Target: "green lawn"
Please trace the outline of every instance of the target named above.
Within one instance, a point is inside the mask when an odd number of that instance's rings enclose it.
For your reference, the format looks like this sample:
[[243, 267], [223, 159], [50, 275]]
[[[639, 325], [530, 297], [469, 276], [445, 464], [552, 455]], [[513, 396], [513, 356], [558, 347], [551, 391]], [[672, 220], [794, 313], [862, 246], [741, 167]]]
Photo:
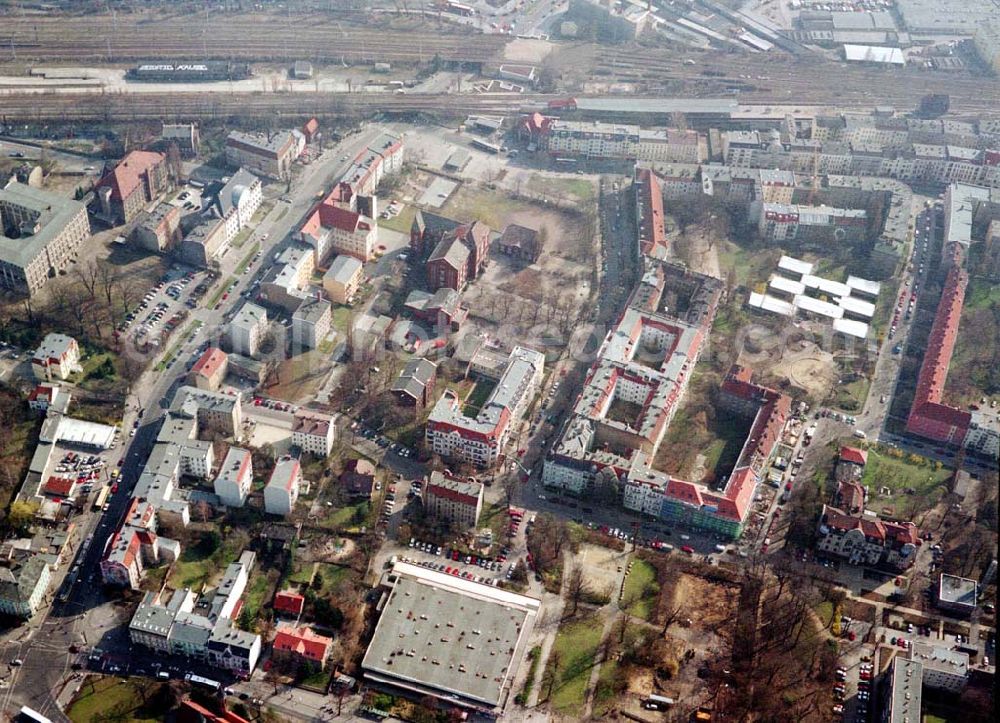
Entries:
[[648, 621], [655, 612], [655, 607], [659, 592], [659, 586], [656, 580], [656, 569], [648, 562], [633, 557], [631, 561], [631, 571], [626, 578], [624, 589], [623, 602], [631, 600], [633, 601], [629, 608], [630, 614]]
[[836, 389], [832, 403], [834, 407], [850, 412], [859, 412], [863, 409], [870, 385], [870, 379], [862, 378], [840, 386]]
[[331, 327], [342, 336], [347, 334], [353, 313], [350, 307], [338, 305], [334, 305], [332, 310]]
[[[869, 490], [868, 507], [876, 512], [896, 515], [907, 519], [917, 512], [933, 506], [946, 491], [945, 481], [952, 474], [949, 470], [921, 457], [910, 455], [897, 458], [873, 449], [868, 451], [868, 461], [862, 480]], [[890, 489], [890, 494], [882, 494], [882, 488]]]
[[272, 586], [271, 582], [263, 569], [257, 569], [252, 575], [244, 596], [244, 606], [251, 618], [256, 618], [272, 590]]
[[222, 296], [232, 284], [236, 282], [237, 280], [235, 276], [231, 277], [219, 286], [206, 304], [206, 308], [212, 308], [218, 303]]
[[505, 219], [512, 214], [520, 212], [530, 212], [536, 208], [535, 204], [509, 196], [500, 192], [475, 189], [463, 184], [449, 199], [442, 210], [444, 215], [456, 218], [471, 218], [479, 220], [492, 228], [499, 229], [506, 225]]
[[334, 509], [325, 517], [321, 519], [322, 526], [331, 529], [355, 529], [370, 522], [370, 518], [375, 507], [370, 510], [367, 501], [361, 501], [355, 504]]
[[468, 416], [475, 417], [485, 403], [496, 387], [496, 382], [485, 378], [482, 378], [476, 381], [475, 385], [465, 399], [462, 412]]
[[169, 364], [178, 354], [181, 348], [203, 324], [200, 320], [195, 320], [190, 323], [183, 331], [161, 360], [155, 367], [155, 371], [162, 371], [166, 369]]
[[567, 200], [576, 201], [582, 204], [592, 201], [595, 195], [593, 182], [587, 180], [558, 177], [550, 177], [533, 174], [527, 184], [527, 191], [533, 194], [557, 198], [561, 197]]
[[[599, 621], [591, 619], [583, 619], [564, 623], [559, 629], [551, 652], [558, 655], [559, 663], [558, 667], [554, 672], [555, 679], [549, 703], [555, 712], [569, 717], [578, 716], [582, 712], [585, 702], [589, 680], [602, 637], [603, 628]], [[540, 698], [548, 694], [548, 682], [554, 660], [550, 655], [546, 676], [543, 680], [543, 686], [540, 690]]]
[[744, 285], [751, 285], [755, 282], [766, 280], [774, 268], [780, 255], [780, 251], [773, 249], [746, 249], [726, 240], [717, 244], [720, 268], [724, 278], [730, 270], [734, 271], [737, 284]]
[[404, 205], [400, 213], [393, 217], [388, 219], [378, 219], [378, 227], [385, 228], [402, 233], [409, 234], [413, 219], [416, 213], [416, 207], [409, 205]]
[[195, 543], [190, 544], [185, 547], [179, 559], [174, 563], [169, 576], [169, 585], [175, 589], [188, 587], [196, 590], [223, 572], [228, 565], [237, 559], [241, 551], [229, 545], [224, 538], [216, 549], [212, 549], [207, 535]]
[[259, 241], [255, 241], [253, 245], [249, 249], [235, 269], [235, 273], [242, 274], [250, 263], [255, 255], [260, 249], [260, 245]]
[[[75, 723], [86, 723], [110, 720], [126, 720], [136, 723], [154, 722], [163, 720], [162, 702], [160, 693], [164, 686], [149, 679], [139, 678], [127, 680], [111, 677], [106, 678], [88, 678], [69, 707], [67, 713], [68, 718]], [[146, 693], [146, 701], [143, 705], [142, 692]]]
[[814, 611], [824, 626], [828, 628], [831, 627], [834, 610], [834, 606], [832, 602], [828, 601], [823, 601], [814, 607]]

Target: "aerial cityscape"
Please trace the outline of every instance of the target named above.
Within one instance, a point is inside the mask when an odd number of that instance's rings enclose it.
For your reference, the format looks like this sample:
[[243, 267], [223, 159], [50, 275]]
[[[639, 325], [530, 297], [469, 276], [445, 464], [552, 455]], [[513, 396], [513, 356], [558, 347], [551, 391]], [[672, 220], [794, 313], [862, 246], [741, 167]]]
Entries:
[[545, 721], [963, 723], [996, 720], [995, 652], [1000, 464], [1000, 2], [984, 0], [0, 0], [0, 720], [33, 722]]

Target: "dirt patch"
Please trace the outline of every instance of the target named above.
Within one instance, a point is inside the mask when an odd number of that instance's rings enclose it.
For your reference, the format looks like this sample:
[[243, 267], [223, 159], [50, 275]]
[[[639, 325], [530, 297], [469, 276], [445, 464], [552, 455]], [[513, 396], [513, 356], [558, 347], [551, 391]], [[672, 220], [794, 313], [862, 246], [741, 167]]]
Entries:
[[504, 49], [504, 60], [508, 62], [539, 63], [553, 51], [553, 45], [548, 41], [533, 39], [515, 38], [508, 43]]
[[574, 557], [574, 562], [582, 567], [585, 579], [589, 581], [594, 590], [600, 592], [613, 587], [617, 581], [619, 569], [627, 559], [628, 553], [611, 549], [606, 547], [585, 543], [580, 545], [579, 551]]
[[280, 362], [277, 368], [277, 382], [266, 388], [268, 396], [295, 403], [303, 403], [312, 401], [320, 386], [327, 377], [331, 368], [328, 357], [318, 350], [314, 350]]

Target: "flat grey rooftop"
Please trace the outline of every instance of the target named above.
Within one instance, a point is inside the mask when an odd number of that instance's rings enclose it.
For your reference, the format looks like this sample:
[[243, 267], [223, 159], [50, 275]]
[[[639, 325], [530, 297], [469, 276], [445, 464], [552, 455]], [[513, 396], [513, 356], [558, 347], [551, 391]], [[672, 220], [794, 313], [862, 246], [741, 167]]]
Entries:
[[397, 684], [432, 690], [443, 697], [457, 697], [494, 707], [502, 705], [507, 685], [513, 677], [524, 654], [524, 644], [538, 609], [538, 600], [398, 562], [393, 571], [396, 581], [384, 606], [371, 643], [363, 660], [363, 668]]

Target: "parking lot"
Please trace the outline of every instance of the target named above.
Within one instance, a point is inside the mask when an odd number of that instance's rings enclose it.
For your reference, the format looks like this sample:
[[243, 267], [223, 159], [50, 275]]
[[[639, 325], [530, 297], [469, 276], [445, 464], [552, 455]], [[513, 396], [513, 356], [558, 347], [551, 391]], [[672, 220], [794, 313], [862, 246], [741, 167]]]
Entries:
[[159, 347], [176, 328], [181, 325], [198, 303], [198, 299], [208, 290], [210, 284], [205, 273], [192, 270], [185, 271], [175, 268], [163, 276], [146, 293], [138, 305], [127, 314], [124, 320], [118, 327], [118, 332], [127, 334], [136, 345]]

